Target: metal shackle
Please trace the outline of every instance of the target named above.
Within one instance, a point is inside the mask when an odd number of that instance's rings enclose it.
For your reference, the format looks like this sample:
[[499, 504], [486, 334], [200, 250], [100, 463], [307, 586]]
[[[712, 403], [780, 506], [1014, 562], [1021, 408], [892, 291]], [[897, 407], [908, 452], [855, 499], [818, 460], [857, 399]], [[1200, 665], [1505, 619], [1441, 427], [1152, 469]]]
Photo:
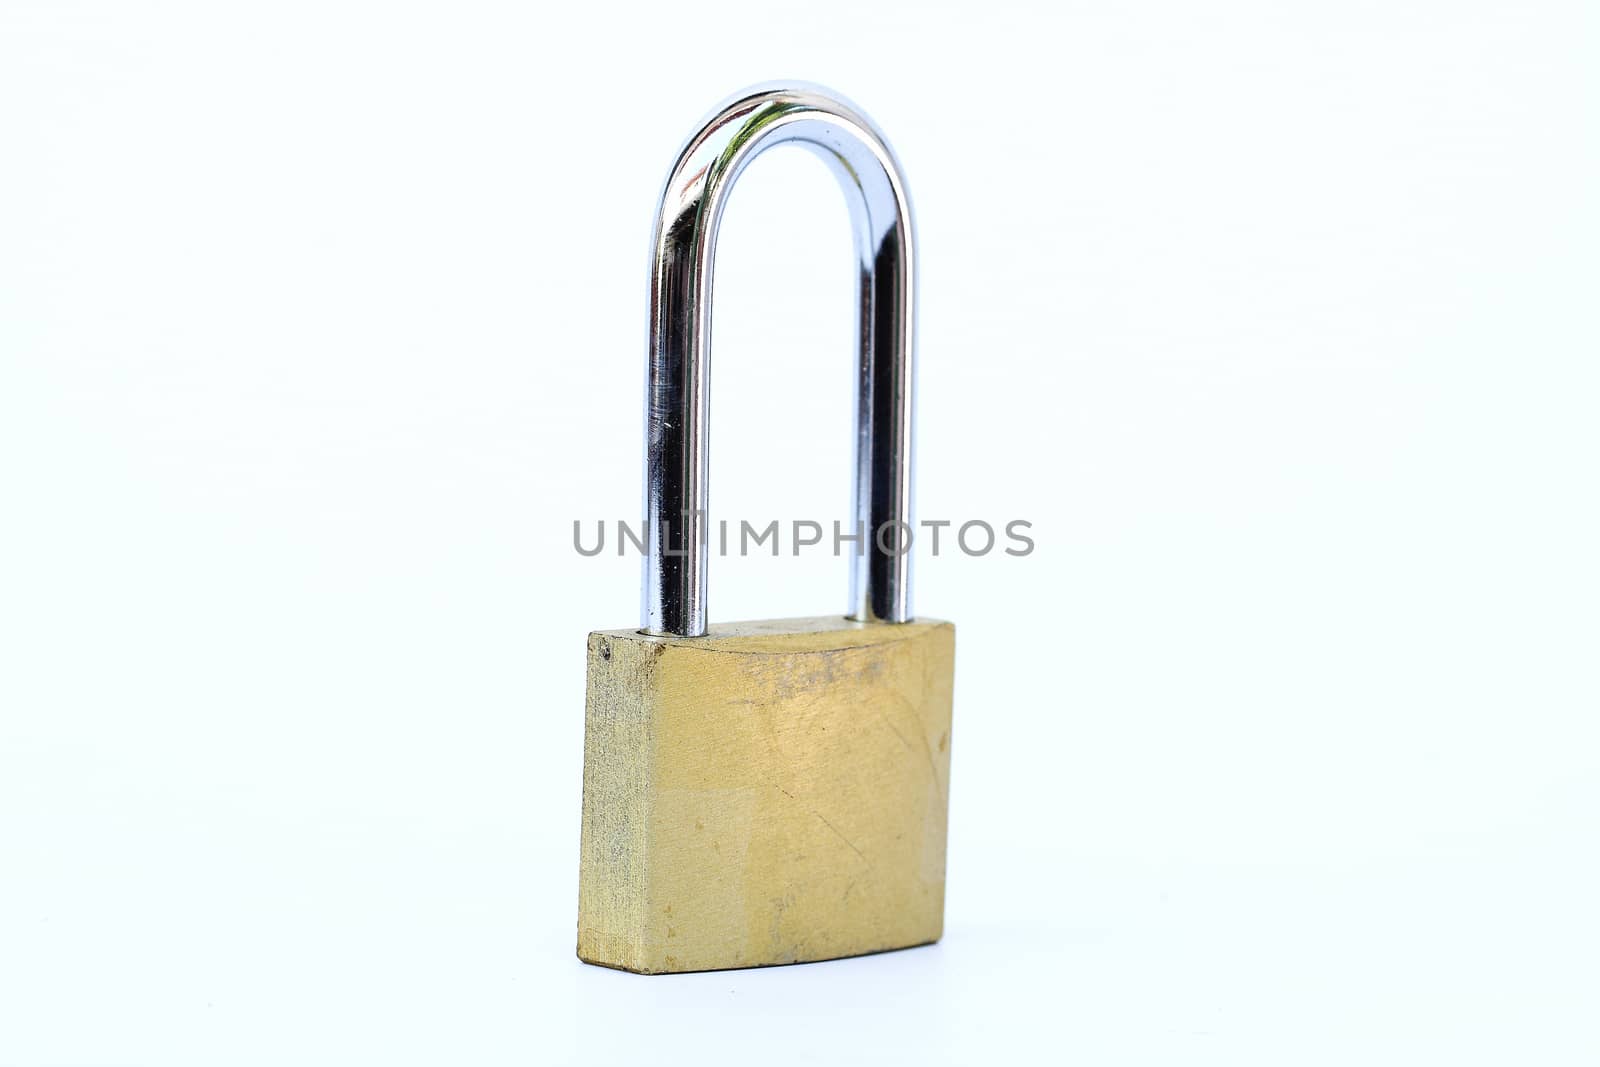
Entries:
[[785, 85], [754, 87], [720, 108], [683, 147], [663, 189], [654, 235], [651, 281], [645, 472], [646, 551], [641, 628], [647, 633], [693, 637], [706, 633], [709, 373], [712, 279], [717, 231], [728, 195], [744, 167], [765, 149], [788, 142], [803, 145], [826, 161], [844, 189], [852, 220], [858, 271], [859, 364], [855, 432], [853, 521], [861, 538], [852, 557], [849, 616], [868, 623], [910, 621], [915, 263], [911, 209], [902, 173], [885, 138], [866, 116], [842, 98], [818, 86]]

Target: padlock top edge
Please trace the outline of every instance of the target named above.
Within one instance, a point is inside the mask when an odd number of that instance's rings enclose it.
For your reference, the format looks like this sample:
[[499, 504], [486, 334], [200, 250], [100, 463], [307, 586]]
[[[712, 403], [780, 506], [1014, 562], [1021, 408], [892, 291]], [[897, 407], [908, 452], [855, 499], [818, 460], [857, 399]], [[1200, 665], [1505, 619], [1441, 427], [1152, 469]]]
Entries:
[[807, 651], [843, 650], [920, 639], [939, 629], [954, 629], [953, 624], [939, 619], [921, 618], [905, 623], [863, 623], [841, 615], [746, 621], [712, 624], [705, 635], [693, 638], [647, 634], [633, 628], [591, 632], [590, 637], [647, 644], [659, 644], [710, 651], [751, 654], [796, 652], [798, 643]]

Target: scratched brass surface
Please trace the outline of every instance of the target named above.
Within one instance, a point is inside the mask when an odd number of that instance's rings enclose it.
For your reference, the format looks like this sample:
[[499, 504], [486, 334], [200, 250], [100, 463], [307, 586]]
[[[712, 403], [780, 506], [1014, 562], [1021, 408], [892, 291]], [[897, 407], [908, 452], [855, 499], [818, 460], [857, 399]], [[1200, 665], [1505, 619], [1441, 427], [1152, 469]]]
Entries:
[[578, 955], [589, 962], [648, 974], [770, 965], [842, 957], [933, 942], [942, 933], [954, 638], [950, 623], [864, 624], [828, 617], [713, 626], [707, 637], [680, 639], [620, 630], [589, 634]]

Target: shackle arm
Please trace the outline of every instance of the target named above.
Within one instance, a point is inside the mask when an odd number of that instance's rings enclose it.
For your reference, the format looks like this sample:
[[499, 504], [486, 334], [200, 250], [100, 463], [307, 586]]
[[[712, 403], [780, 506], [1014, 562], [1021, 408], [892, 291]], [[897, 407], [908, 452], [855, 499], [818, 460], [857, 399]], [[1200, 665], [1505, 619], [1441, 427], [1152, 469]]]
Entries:
[[712, 279], [717, 231], [728, 194], [745, 166], [759, 153], [780, 143], [798, 143], [819, 155], [837, 176], [850, 207], [858, 269], [859, 349], [852, 518], [862, 538], [852, 556], [849, 615], [861, 621], [904, 622], [911, 618], [910, 581], [915, 265], [910, 204], [898, 164], [882, 134], [854, 106], [818, 86], [753, 88], [724, 105], [683, 148], [663, 189], [653, 242], [646, 425], [645, 518], [649, 545], [644, 564], [642, 629], [649, 633], [695, 637], [706, 633], [709, 373]]

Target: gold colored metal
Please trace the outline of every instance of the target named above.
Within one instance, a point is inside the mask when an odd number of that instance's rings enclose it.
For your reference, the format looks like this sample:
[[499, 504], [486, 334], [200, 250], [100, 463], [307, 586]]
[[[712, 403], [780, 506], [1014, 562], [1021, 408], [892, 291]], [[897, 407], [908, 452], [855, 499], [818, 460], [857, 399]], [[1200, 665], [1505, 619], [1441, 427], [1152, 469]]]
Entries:
[[589, 962], [645, 974], [761, 966], [837, 958], [934, 942], [942, 933], [955, 627], [935, 619], [889, 625], [829, 617], [712, 626], [704, 638], [660, 637], [623, 629], [589, 634], [578, 955]]

